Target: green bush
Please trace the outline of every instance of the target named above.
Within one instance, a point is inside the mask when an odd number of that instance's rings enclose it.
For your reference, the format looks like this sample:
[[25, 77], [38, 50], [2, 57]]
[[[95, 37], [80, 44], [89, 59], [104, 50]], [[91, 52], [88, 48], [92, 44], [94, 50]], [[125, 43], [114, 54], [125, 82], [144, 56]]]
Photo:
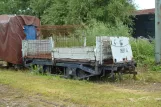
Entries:
[[144, 60], [148, 57], [154, 57], [154, 42], [150, 43], [148, 40], [144, 39], [135, 39], [131, 38], [131, 44], [134, 56], [137, 60]]
[[102, 22], [99, 22], [95, 20], [91, 20], [88, 25], [83, 25], [83, 27], [79, 28], [72, 34], [68, 35], [68, 37], [61, 35], [53, 35], [53, 37], [55, 41], [55, 46], [58, 47], [64, 47], [79, 46], [83, 46], [84, 41], [84, 37], [86, 37], [86, 40], [87, 46], [95, 46], [96, 36], [124, 36], [129, 37], [131, 36], [131, 32], [132, 30], [128, 28], [129, 27], [125, 25], [121, 22], [116, 22], [118, 23], [114, 26], [115, 25], [106, 24]]
[[147, 39], [137, 39], [131, 38], [131, 42], [130, 40], [131, 43], [133, 54], [135, 61], [137, 61], [137, 62], [140, 67], [144, 67], [148, 69], [146, 70], [153, 71], [159, 71], [161, 70], [161, 66], [160, 65], [156, 65], [155, 63], [155, 59], [154, 58], [155, 56], [154, 51], [155, 53], [154, 47], [155, 49], [154, 41], [150, 43]]
[[34, 65], [30, 65], [30, 70], [32, 74], [39, 75], [43, 75], [43, 70], [42, 66]]
[[127, 28], [129, 27], [125, 25], [121, 22], [116, 22], [118, 23], [114, 26], [115, 25], [106, 24], [102, 22], [98, 22], [94, 20], [92, 20], [88, 26], [84, 26], [86, 27], [82, 30], [82, 29], [77, 30], [75, 33], [76, 35], [85, 36], [86, 36], [87, 40], [87, 46], [91, 46], [95, 45], [95, 42], [96, 36], [123, 36], [130, 37], [131, 35], [131, 29]]
[[136, 60], [140, 63], [144, 63], [148, 62], [148, 63], [153, 61], [154, 59], [154, 43], [152, 42], [151, 44], [148, 40], [144, 39], [135, 39], [131, 38], [131, 42], [130, 40], [131, 44], [133, 53], [133, 55], [135, 59]]

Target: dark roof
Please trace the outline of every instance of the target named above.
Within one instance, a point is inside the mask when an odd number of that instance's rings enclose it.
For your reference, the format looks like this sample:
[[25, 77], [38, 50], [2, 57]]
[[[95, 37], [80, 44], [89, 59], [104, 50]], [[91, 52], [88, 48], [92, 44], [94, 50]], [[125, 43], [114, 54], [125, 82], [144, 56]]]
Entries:
[[138, 10], [134, 12], [134, 15], [140, 15], [151, 14], [155, 14], [155, 8], [151, 9]]

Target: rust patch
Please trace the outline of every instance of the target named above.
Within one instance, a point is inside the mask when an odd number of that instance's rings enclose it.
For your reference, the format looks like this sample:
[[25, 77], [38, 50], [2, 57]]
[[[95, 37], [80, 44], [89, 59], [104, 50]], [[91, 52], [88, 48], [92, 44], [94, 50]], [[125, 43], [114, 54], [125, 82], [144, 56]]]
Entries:
[[35, 55], [31, 55], [25, 56], [25, 58], [29, 58], [42, 59], [52, 59], [52, 55], [50, 54], [37, 54]]

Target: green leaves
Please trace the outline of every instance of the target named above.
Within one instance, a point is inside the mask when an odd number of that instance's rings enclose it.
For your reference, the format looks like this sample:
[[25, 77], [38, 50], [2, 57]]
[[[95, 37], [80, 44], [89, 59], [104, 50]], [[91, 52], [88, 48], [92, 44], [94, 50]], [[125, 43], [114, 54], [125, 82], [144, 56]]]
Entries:
[[30, 0], [30, 7], [32, 11], [32, 13], [41, 19], [42, 17], [42, 16], [51, 5], [53, 3], [52, 0]]
[[1, 6], [0, 10], [0, 14], [30, 14], [29, 4], [30, 0], [1, 0], [0, 3], [0, 8]]
[[132, 22], [130, 18], [129, 17], [134, 9], [134, 5], [132, 4], [132, 0], [1, 0], [0, 3], [0, 14], [21, 14], [34, 15], [40, 18], [43, 24], [52, 24], [56, 25], [71, 24], [79, 24], [84, 23], [88, 24], [90, 21], [94, 19], [94, 20], [113, 25], [116, 25], [117, 22], [120, 21], [126, 24], [131, 24]]
[[48, 24], [56, 24], [57, 26], [57, 24], [61, 25], [66, 23], [66, 20], [65, 20], [67, 16], [68, 11], [67, 8], [67, 0], [61, 0], [57, 1], [55, 0], [51, 6], [46, 9], [44, 14], [42, 15], [42, 19], [43, 23]]
[[110, 24], [116, 25], [117, 22], [120, 21], [127, 24], [131, 24], [132, 23], [131, 19], [129, 19], [130, 14], [131, 16], [131, 11], [135, 10], [134, 9], [134, 6], [126, 0], [60, 0], [62, 1], [52, 0], [54, 1], [52, 5], [51, 3], [51, 6], [47, 8], [45, 13], [43, 14], [42, 19], [44, 24], [60, 24], [58, 25], [67, 24], [74, 24], [89, 23], [91, 19], [92, 20], [95, 19], [95, 20]]

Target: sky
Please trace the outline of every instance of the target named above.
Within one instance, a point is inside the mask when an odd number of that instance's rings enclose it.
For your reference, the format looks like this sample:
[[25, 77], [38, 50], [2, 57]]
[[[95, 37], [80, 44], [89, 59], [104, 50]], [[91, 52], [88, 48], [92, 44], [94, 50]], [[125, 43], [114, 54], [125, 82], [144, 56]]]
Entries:
[[138, 10], [143, 9], [150, 9], [155, 7], [155, 0], [134, 0], [134, 1], [137, 6], [137, 8]]

